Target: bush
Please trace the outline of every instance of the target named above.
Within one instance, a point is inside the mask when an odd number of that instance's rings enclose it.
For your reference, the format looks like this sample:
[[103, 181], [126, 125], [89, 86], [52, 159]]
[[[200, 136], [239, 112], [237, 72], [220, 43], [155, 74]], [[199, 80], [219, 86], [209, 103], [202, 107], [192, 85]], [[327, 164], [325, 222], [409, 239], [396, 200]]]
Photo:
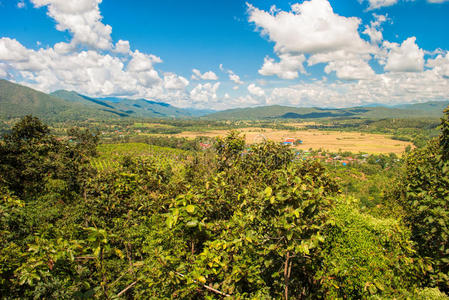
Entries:
[[405, 293], [419, 284], [430, 266], [418, 258], [413, 248], [414, 244], [410, 239], [411, 234], [409, 230], [401, 225], [399, 221], [392, 219], [378, 219], [358, 211], [356, 199], [352, 201], [341, 199], [331, 214], [325, 234], [326, 239], [323, 247], [321, 267], [316, 278], [321, 282], [321, 289], [325, 297], [330, 299], [341, 298], [367, 298], [374, 295], [393, 298]]

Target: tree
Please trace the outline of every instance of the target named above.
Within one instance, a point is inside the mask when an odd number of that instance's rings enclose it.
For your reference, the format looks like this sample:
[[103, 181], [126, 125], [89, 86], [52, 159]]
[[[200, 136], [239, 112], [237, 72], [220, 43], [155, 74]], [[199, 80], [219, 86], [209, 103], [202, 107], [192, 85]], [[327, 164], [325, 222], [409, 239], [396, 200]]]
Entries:
[[445, 117], [442, 120], [440, 137], [429, 142], [426, 147], [412, 151], [406, 158], [404, 175], [395, 195], [400, 195], [399, 201], [405, 213], [405, 220], [412, 230], [412, 238], [417, 243], [420, 255], [424, 257], [430, 257], [433, 261], [435, 272], [433, 279], [442, 290], [449, 291], [449, 155], [449, 110], [445, 109]]
[[42, 183], [44, 178], [54, 167], [54, 156], [61, 144], [53, 137], [49, 135], [50, 129], [37, 118], [30, 116], [26, 116], [12, 127], [11, 133], [3, 135], [3, 143], [0, 144], [0, 173], [3, 174], [3, 178], [10, 190], [20, 197], [28, 198], [42, 190]]

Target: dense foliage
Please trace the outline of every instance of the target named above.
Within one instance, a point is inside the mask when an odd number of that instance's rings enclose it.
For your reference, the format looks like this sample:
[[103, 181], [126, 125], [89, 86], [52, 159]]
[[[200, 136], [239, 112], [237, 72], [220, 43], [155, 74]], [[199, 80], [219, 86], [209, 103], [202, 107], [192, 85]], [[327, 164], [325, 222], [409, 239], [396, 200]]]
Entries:
[[[37, 118], [26, 117], [14, 126], [11, 132], [3, 136], [0, 147], [0, 295], [7, 299], [45, 298], [50, 299], [98, 298], [161, 299], [218, 299], [230, 296], [236, 299], [397, 298], [446, 299], [442, 291], [447, 291], [447, 242], [448, 164], [446, 155], [448, 119], [444, 119], [441, 138], [425, 148], [414, 151], [407, 157], [403, 177], [388, 195], [397, 205], [384, 206], [404, 218], [385, 217], [360, 210], [359, 201], [344, 193], [345, 182], [316, 160], [298, 160], [288, 147], [270, 141], [248, 147], [237, 131], [215, 141], [213, 149], [193, 152], [138, 144], [104, 145], [98, 148], [98, 137], [86, 130], [75, 129], [68, 131], [68, 139], [56, 139]], [[373, 173], [388, 168], [395, 158], [385, 157], [385, 165], [376, 159]], [[114, 163], [100, 168], [99, 164], [113, 159]], [[97, 149], [103, 152], [98, 158]]]
[[416, 241], [421, 256], [431, 258], [435, 269], [432, 278], [445, 292], [449, 291], [449, 155], [449, 110], [445, 110], [445, 116], [442, 120], [440, 137], [428, 143], [426, 147], [416, 150], [407, 156], [402, 180], [392, 198], [399, 200], [404, 213], [406, 221], [412, 229], [413, 234], [412, 238]]

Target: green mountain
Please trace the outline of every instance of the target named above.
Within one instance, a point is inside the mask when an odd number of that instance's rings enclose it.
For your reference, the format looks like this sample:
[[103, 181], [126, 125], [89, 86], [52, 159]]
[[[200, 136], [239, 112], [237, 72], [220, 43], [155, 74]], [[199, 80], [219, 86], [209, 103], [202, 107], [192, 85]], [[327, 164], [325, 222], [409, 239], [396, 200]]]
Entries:
[[82, 120], [92, 118], [111, 118], [118, 117], [117, 113], [98, 109], [93, 109], [83, 104], [65, 100], [60, 98], [37, 91], [27, 87], [4, 80], [0, 80], [0, 119], [8, 119], [20, 117], [28, 114], [32, 114], [42, 119], [55, 120]]
[[339, 109], [311, 108], [302, 108], [276, 105], [250, 108], [241, 108], [222, 111], [210, 114], [203, 117], [210, 120], [251, 120], [274, 119], [302, 119], [339, 118], [372, 118], [376, 119], [387, 118], [438, 118], [442, 116], [444, 108], [449, 105], [449, 101], [442, 101], [440, 102], [432, 102], [402, 105], [395, 107], [376, 106], [370, 107], [358, 107]]
[[400, 105], [392, 107], [381, 106], [357, 107], [341, 109], [303, 108], [275, 105], [271, 106], [232, 109], [213, 113], [209, 110], [181, 109], [162, 102], [151, 101], [146, 99], [106, 98], [99, 99], [88, 97], [72, 91], [59, 90], [49, 95], [18, 84], [4, 80], [0, 80], [0, 119], [4, 120], [21, 117], [28, 114], [32, 114], [43, 119], [58, 121], [71, 120], [102, 119], [108, 119], [128, 117], [135, 118], [186, 118], [199, 117], [210, 120], [242, 120], [285, 119], [301, 119], [305, 120], [325, 118], [370, 118], [374, 119], [389, 118], [441, 118], [444, 108], [449, 105], [449, 101], [432, 102], [413, 104]]
[[59, 90], [50, 94], [71, 102], [92, 106], [105, 110], [112, 110], [130, 117], [141, 118], [165, 118], [169, 117], [174, 118], [182, 118], [200, 116], [208, 113], [211, 111], [204, 112], [199, 110], [178, 108], [166, 103], [147, 100], [145, 99], [139, 99], [135, 100], [133, 99], [109, 97], [110, 98], [93, 98], [82, 95], [72, 91]]
[[101, 98], [97, 100], [99, 100], [108, 103], [113, 106], [120, 111], [125, 112], [134, 117], [143, 117], [158, 118], [171, 117], [175, 118], [186, 117], [192, 117], [191, 113], [183, 109], [175, 107], [163, 102], [152, 101], [144, 99], [140, 99], [134, 100], [135, 99], [117, 98]]
[[205, 114], [205, 112], [194, 110], [181, 109], [170, 105], [166, 103], [151, 101], [143, 99], [136, 100], [117, 98], [98, 99], [85, 96], [73, 91], [69, 91], [61, 90], [48, 94], [17, 84], [4, 80], [0, 80], [0, 119], [4, 120], [21, 117], [28, 114], [31, 114], [43, 119], [55, 121], [97, 119], [109, 119], [125, 117], [142, 118], [181, 118], [192, 117]]

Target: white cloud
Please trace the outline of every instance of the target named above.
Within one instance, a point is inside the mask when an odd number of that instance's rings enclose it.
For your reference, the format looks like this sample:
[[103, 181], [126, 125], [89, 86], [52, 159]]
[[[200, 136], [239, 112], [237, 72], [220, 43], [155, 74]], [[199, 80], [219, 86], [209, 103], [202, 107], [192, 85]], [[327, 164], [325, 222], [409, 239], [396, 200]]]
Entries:
[[438, 74], [448, 79], [449, 79], [449, 52], [446, 52], [445, 55], [440, 54], [434, 59], [429, 59], [427, 63], [427, 66], [431, 68]]
[[240, 84], [240, 85], [244, 83], [245, 82], [241, 81], [240, 77], [236, 74], [231, 71], [229, 71], [229, 79], [235, 83], [236, 84]]
[[259, 87], [254, 84], [250, 84], [247, 89], [248, 89], [249, 93], [256, 96], [261, 97], [265, 95], [265, 94], [264, 90], [260, 87]]
[[202, 104], [214, 102], [217, 100], [217, 91], [220, 86], [220, 82], [218, 82], [214, 84], [209, 83], [203, 84], [198, 84], [195, 88], [191, 90], [190, 95], [190, 97], [194, 102], [199, 103], [204, 103]]
[[366, 55], [364, 56], [359, 54], [349, 53], [344, 50], [326, 53], [322, 53], [311, 56], [308, 61], [308, 65], [314, 65], [320, 63], [328, 63], [323, 70], [328, 74], [335, 71], [338, 78], [346, 80], [351, 80], [366, 79], [370, 78], [375, 74], [371, 67], [369, 66], [368, 62], [372, 56]]
[[116, 43], [115, 48], [115, 52], [119, 53], [126, 54], [130, 52], [130, 46], [129, 41], [120, 40]]
[[218, 76], [212, 71], [205, 72], [203, 75], [198, 69], [193, 69], [192, 72], [193, 73], [191, 78], [194, 80], [211, 80], [215, 81], [218, 80]]
[[385, 42], [384, 43], [385, 48], [389, 49], [387, 60], [384, 68], [386, 71], [397, 72], [419, 72], [423, 71], [424, 65], [424, 52], [416, 43], [416, 37], [410, 37], [401, 44]]
[[168, 89], [169, 90], [183, 90], [189, 85], [189, 81], [185, 78], [181, 76], [177, 76], [176, 74], [172, 73], [165, 73], [164, 76], [164, 88]]
[[16, 81], [22, 82], [29, 86], [46, 92], [50, 92], [59, 89], [74, 90], [90, 96], [97, 96], [118, 95], [139, 98], [144, 97], [171, 100], [170, 90], [178, 89], [182, 86], [187, 86], [188, 82], [185, 78], [167, 74], [161, 79], [157, 70], [153, 69], [155, 64], [162, 62], [159, 57], [142, 53], [137, 50], [124, 58], [107, 54], [102, 54], [93, 50], [65, 53], [61, 53], [52, 48], [35, 50], [27, 49], [15, 40], [7, 38], [0, 38], [0, 62], [5, 65], [2, 69], [14, 70], [15, 77], [10, 78]]
[[19, 9], [26, 7], [26, 5], [24, 1], [22, 0], [20, 1], [18, 1], [17, 6]]
[[[226, 69], [224, 68], [222, 64], [220, 64], [219, 67], [221, 71], [228, 74], [229, 79], [233, 82], [238, 85], [240, 85], [244, 84], [244, 83], [237, 74], [235, 74], [232, 70]], [[235, 90], [239, 89], [239, 87], [235, 85], [233, 89]]]
[[27, 55], [29, 52], [24, 46], [20, 44], [17, 40], [8, 38], [1, 38], [0, 41], [0, 60], [3, 61], [19, 62], [27, 59]]
[[131, 54], [132, 58], [127, 67], [128, 71], [137, 72], [143, 72], [153, 70], [153, 65], [156, 63], [161, 63], [162, 61], [160, 58], [154, 55], [150, 55], [142, 53], [137, 50]]
[[303, 83], [281, 88], [275, 88], [267, 95], [266, 100], [268, 104], [279, 104], [297, 106], [340, 107], [347, 107], [377, 103], [391, 104], [424, 102], [434, 100], [441, 100], [449, 98], [449, 80], [440, 76], [436, 70], [429, 70], [419, 73], [394, 73], [378, 74], [369, 80], [364, 80], [334, 83], [330, 83], [323, 81], [308, 83]]
[[291, 7], [291, 12], [273, 10], [269, 13], [249, 5], [249, 21], [254, 23], [271, 41], [275, 42], [275, 51], [280, 54], [285, 53], [308, 53], [312, 54], [340, 50], [347, 50], [351, 52], [359, 52], [366, 53], [370, 51], [369, 45], [358, 35], [358, 28], [361, 22], [360, 18], [352, 17], [348, 18], [335, 14], [330, 4], [327, 0], [312, 0], [306, 1], [301, 4], [293, 4]]
[[70, 45], [73, 48], [81, 44], [95, 49], [108, 50], [112, 49], [111, 34], [112, 30], [111, 26], [103, 24], [101, 21], [102, 17], [100, 13], [99, 5], [103, 0], [79, 0], [75, 1], [59, 0], [30, 0], [37, 7], [47, 6], [49, 10], [47, 14], [57, 22], [56, 29], [60, 31], [69, 31], [74, 35]]
[[264, 64], [258, 72], [262, 75], [268, 76], [275, 75], [283, 79], [293, 79], [298, 77], [298, 70], [302, 73], [306, 73], [303, 65], [306, 59], [306, 58], [303, 54], [294, 56], [292, 56], [289, 54], [280, 54], [280, 62], [275, 62], [275, 60], [271, 58], [267, 57], [264, 60]]
[[397, 0], [368, 0], [369, 4], [368, 10], [378, 9], [378, 8], [390, 6], [394, 5], [399, 1]]
[[[243, 83], [239, 75], [221, 65], [219, 69], [229, 77], [226, 87], [230, 89], [219, 96], [220, 82], [209, 82], [190, 87], [188, 79], [171, 72], [160, 72], [157, 67], [162, 61], [161, 57], [131, 48], [130, 42], [125, 40], [111, 40], [111, 26], [103, 24], [99, 8], [100, 0], [81, 0], [77, 1], [57, 0], [29, 0], [37, 7], [47, 7], [49, 16], [56, 20], [58, 30], [66, 30], [72, 34], [72, 41], [55, 43], [52, 47], [28, 49], [15, 39], [0, 36], [0, 77], [15, 81], [46, 92], [58, 89], [74, 90], [93, 97], [108, 96], [125, 96], [131, 98], [143, 98], [159, 100], [181, 107], [193, 107], [222, 109], [226, 108], [270, 104], [340, 107], [377, 103], [400, 103], [405, 101], [414, 102], [445, 99], [449, 98], [449, 53], [438, 49], [431, 52], [420, 49], [413, 36], [400, 44], [383, 41], [382, 25], [389, 17], [374, 14], [374, 20], [367, 26], [361, 27], [361, 19], [344, 17], [335, 14], [327, 0], [311, 0], [292, 5], [290, 11], [286, 12], [273, 8], [267, 12], [249, 6], [249, 18], [274, 44], [274, 50], [277, 58], [266, 57], [259, 71], [260, 75], [291, 79], [298, 78], [300, 73], [307, 74], [306, 68], [323, 63], [324, 72], [328, 74], [335, 72], [335, 76], [346, 81], [333, 81], [327, 78], [283, 87], [273, 87], [277, 82], [268, 78], [265, 85], [260, 81], [249, 82], [247, 87], [236, 92]], [[204, 72], [193, 69], [192, 79], [203, 80], [218, 80], [218, 75], [211, 71]], [[386, 73], [376, 75], [370, 65], [373, 60], [384, 66]], [[424, 54], [433, 58], [428, 60], [424, 70]], [[367, 41], [360, 37], [361, 30], [366, 35]]]
[[[379, 8], [391, 6], [396, 4], [400, 1], [398, 0], [366, 0], [369, 4], [369, 6], [367, 10], [379, 9]], [[435, 3], [441, 3], [448, 2], [449, 0], [427, 0], [427, 2], [432, 4]], [[411, 2], [416, 0], [404, 0], [402, 1]], [[363, 2], [363, 0], [359, 0], [359, 2]]]
[[377, 44], [381, 43], [383, 39], [382, 29], [380, 28], [382, 24], [388, 20], [386, 15], [381, 15], [373, 14], [373, 15], [375, 19], [374, 21], [371, 21], [370, 26], [366, 25], [364, 30], [363, 33], [369, 36], [372, 43]]
[[[261, 33], [275, 43], [274, 50], [281, 60], [278, 64], [272, 58], [265, 58], [264, 65], [258, 72], [263, 75], [276, 75], [281, 78], [288, 79], [296, 78], [299, 72], [306, 73], [303, 66], [305, 55], [309, 55], [309, 66], [318, 63], [329, 64], [327, 69], [336, 71], [337, 76], [343, 79], [349, 78], [347, 71], [352, 69], [355, 63], [362, 63], [363, 72], [358, 72], [351, 76], [351, 79], [364, 79], [368, 73], [374, 73], [368, 63], [372, 55], [379, 51], [378, 47], [372, 45], [360, 37], [358, 30], [362, 20], [355, 17], [345, 17], [335, 14], [328, 0], [310, 0], [302, 3], [292, 4], [290, 12], [278, 10], [274, 7], [268, 12], [258, 9], [248, 3], [249, 21], [254, 23]], [[352, 57], [351, 61], [347, 61], [347, 57]], [[319, 60], [315, 56], [320, 56]]]
[[336, 76], [341, 79], [348, 80], [353, 80], [368, 79], [375, 75], [375, 73], [372, 69], [367, 62], [360, 58], [352, 59], [348, 59], [347, 61], [339, 60], [329, 62], [325, 68], [325, 72], [328, 74], [334, 71], [336, 72]]

